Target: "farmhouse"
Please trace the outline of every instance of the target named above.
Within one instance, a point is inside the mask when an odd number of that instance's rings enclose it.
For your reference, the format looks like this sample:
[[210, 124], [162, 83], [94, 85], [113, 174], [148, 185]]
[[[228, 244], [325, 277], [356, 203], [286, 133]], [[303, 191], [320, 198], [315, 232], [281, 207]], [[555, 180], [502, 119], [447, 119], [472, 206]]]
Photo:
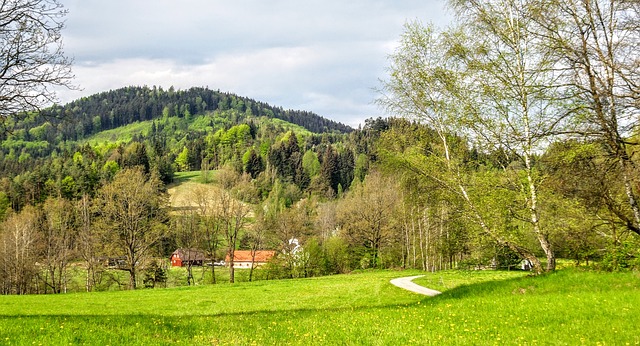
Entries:
[[179, 248], [173, 252], [170, 258], [171, 264], [174, 267], [182, 267], [192, 265], [202, 266], [205, 260], [205, 255], [204, 251], [198, 249], [188, 248]]
[[[251, 265], [254, 251], [250, 250], [236, 250], [234, 253], [234, 268], [251, 268]], [[254, 268], [261, 266], [267, 263], [274, 256], [276, 252], [271, 250], [255, 250]], [[226, 259], [226, 263], [229, 263], [230, 261], [229, 255], [227, 253]]]

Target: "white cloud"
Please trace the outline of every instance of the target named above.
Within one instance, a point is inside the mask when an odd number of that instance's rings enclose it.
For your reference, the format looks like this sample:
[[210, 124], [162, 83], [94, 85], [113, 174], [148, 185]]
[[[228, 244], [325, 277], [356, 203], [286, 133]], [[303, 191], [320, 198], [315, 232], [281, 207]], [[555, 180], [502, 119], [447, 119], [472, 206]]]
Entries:
[[346, 2], [334, 0], [313, 0], [302, 2], [291, 0], [260, 1], [256, 0], [225, 1], [219, 0], [136, 0], [61, 0], [69, 10], [64, 38], [67, 53], [75, 58], [75, 73], [82, 92], [61, 91], [60, 96], [64, 102], [81, 96], [129, 85], [142, 85], [184, 88], [203, 86], [235, 93], [286, 108], [307, 110], [355, 126], [366, 118], [381, 113], [371, 102], [376, 96], [372, 89], [377, 86], [387, 64], [386, 56], [394, 50], [405, 21], [417, 18], [445, 22], [448, 17], [442, 12], [443, 2], [439, 0], [358, 0]]

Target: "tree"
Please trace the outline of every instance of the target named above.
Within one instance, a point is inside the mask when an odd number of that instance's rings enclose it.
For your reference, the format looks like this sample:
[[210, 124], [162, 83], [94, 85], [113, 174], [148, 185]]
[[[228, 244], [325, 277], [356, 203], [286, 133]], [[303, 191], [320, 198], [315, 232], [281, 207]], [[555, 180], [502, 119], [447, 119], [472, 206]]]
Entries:
[[122, 168], [131, 168], [139, 166], [143, 169], [145, 174], [150, 172], [150, 168], [149, 157], [148, 157], [145, 144], [137, 141], [132, 141], [125, 149], [122, 158]]
[[330, 144], [326, 149], [322, 157], [320, 172], [321, 179], [332, 189], [334, 193], [338, 191], [338, 186], [340, 183], [340, 175], [339, 158]]
[[38, 240], [36, 209], [30, 206], [25, 208], [18, 214], [11, 214], [2, 224], [0, 230], [0, 268], [0, 281], [2, 293], [7, 294], [26, 294], [30, 292], [31, 284], [37, 273], [36, 262], [36, 248]]
[[162, 227], [161, 223], [164, 219], [164, 200], [159, 191], [159, 181], [152, 177], [148, 179], [138, 167], [133, 169], [125, 169], [117, 173], [113, 181], [102, 188], [99, 195], [102, 227], [108, 231], [110, 237], [118, 252], [126, 257], [126, 265], [124, 269], [130, 273], [129, 287], [135, 290], [137, 270], [149, 254], [152, 247], [160, 237]]
[[350, 192], [338, 208], [338, 219], [346, 236], [355, 247], [364, 247], [363, 265], [367, 267], [377, 267], [381, 266], [380, 257], [380, 252], [384, 245], [395, 235], [396, 227], [395, 223], [396, 213], [396, 207], [399, 201], [399, 196], [396, 185], [388, 178], [383, 177], [380, 173], [374, 172], [368, 176], [361, 187]]
[[[453, 60], [460, 59], [464, 84], [455, 96], [463, 108], [459, 115], [459, 127], [475, 139], [475, 144], [485, 151], [496, 151], [501, 149], [508, 155], [511, 165], [502, 169], [516, 172], [511, 183], [516, 191], [522, 191], [520, 196], [527, 207], [527, 217], [531, 228], [547, 258], [547, 271], [555, 270], [555, 254], [551, 244], [549, 231], [542, 226], [540, 210], [540, 184], [542, 179], [533, 162], [535, 154], [541, 151], [557, 132], [564, 131], [566, 112], [562, 109], [557, 88], [552, 87], [556, 77], [552, 73], [555, 63], [541, 47], [541, 42], [534, 32], [538, 29], [535, 20], [541, 8], [538, 1], [453, 1], [468, 34], [453, 38], [459, 45], [451, 52]], [[520, 172], [525, 179], [517, 179]]]
[[302, 160], [302, 165], [305, 172], [311, 179], [320, 173], [320, 162], [318, 156], [315, 152], [311, 150], [307, 150], [304, 154]]
[[189, 260], [186, 261], [187, 273], [187, 285], [195, 284], [193, 273], [193, 261], [191, 260], [199, 250], [201, 241], [200, 222], [197, 210], [188, 207], [181, 210], [180, 213], [174, 216], [172, 222], [178, 246], [182, 248], [184, 256]]
[[[465, 61], [458, 58], [461, 48], [456, 39], [463, 33], [456, 31], [438, 33], [431, 27], [425, 27], [418, 22], [408, 24], [401, 40], [400, 47], [391, 57], [390, 80], [384, 83], [378, 103], [389, 112], [420, 120], [432, 128], [440, 144], [432, 146], [427, 168], [422, 155], [412, 155], [407, 162], [415, 170], [461, 197], [465, 202], [470, 219], [480, 226], [484, 234], [534, 263], [535, 271], [541, 272], [541, 264], [535, 253], [520, 242], [490, 223], [490, 218], [484, 214], [482, 208], [484, 201], [476, 199], [486, 191], [479, 190], [472, 194], [465, 165], [465, 144], [462, 139], [464, 134], [472, 139], [476, 128], [469, 128], [470, 120], [479, 113], [466, 98], [477, 99], [471, 90], [463, 85], [470, 80], [465, 67]], [[507, 127], [503, 122], [498, 128]]]
[[255, 262], [256, 256], [258, 251], [262, 249], [265, 244], [267, 236], [267, 228], [264, 223], [264, 217], [263, 213], [259, 213], [257, 217], [257, 222], [252, 225], [249, 229], [245, 236], [249, 244], [250, 251], [251, 257], [251, 263], [249, 275], [249, 281], [252, 281], [255, 267]]
[[190, 166], [189, 168], [188, 156], [189, 152], [187, 148], [185, 146], [180, 153], [176, 158], [175, 161], [178, 171], [183, 172], [189, 171]]
[[229, 257], [228, 266], [229, 264], [230, 283], [234, 283], [235, 279], [234, 256], [237, 244], [238, 237], [241, 231], [244, 227], [246, 223], [246, 218], [250, 211], [249, 207], [233, 197], [229, 191], [221, 190], [218, 194], [218, 203], [216, 217], [221, 222], [222, 231], [226, 239], [227, 245], [227, 253]]
[[23, 1], [4, 1], [0, 7], [0, 55], [2, 59], [0, 66], [0, 126], [5, 132], [11, 124], [10, 119], [15, 119], [29, 111], [36, 110], [45, 105], [55, 102], [55, 94], [51, 87], [61, 87], [74, 88], [71, 84], [72, 75], [71, 68], [71, 60], [64, 56], [61, 32], [64, 26], [63, 19], [67, 12], [57, 0], [25, 0]]
[[637, 53], [640, 49], [640, 4], [636, 1], [571, 0], [548, 2], [541, 15], [535, 17], [539, 25], [538, 33], [543, 39], [548, 52], [557, 63], [556, 68], [560, 77], [556, 84], [564, 86], [566, 94], [572, 105], [570, 109], [578, 126], [577, 135], [595, 138], [603, 143], [608, 159], [617, 167], [629, 210], [620, 215], [627, 225], [628, 229], [640, 235], [640, 214], [637, 167], [630, 154], [631, 148], [639, 143], [629, 137], [636, 132], [639, 124], [638, 113], [640, 106], [640, 59]]
[[[192, 204], [195, 205], [196, 213], [198, 214], [202, 231], [201, 237], [208, 255], [214, 263], [216, 260], [216, 254], [220, 245], [221, 235], [222, 230], [221, 223], [217, 216], [217, 200], [216, 196], [218, 191], [208, 186], [201, 185], [194, 188], [190, 196]], [[216, 285], [215, 265], [211, 265], [212, 283]]]
[[244, 172], [249, 173], [254, 180], [258, 175], [260, 173], [264, 170], [264, 164], [261, 157], [257, 153], [254, 148], [250, 148], [243, 156]]
[[91, 292], [100, 281], [102, 270], [102, 265], [100, 259], [103, 236], [99, 231], [98, 227], [95, 227], [94, 222], [95, 206], [88, 194], [84, 194], [81, 199], [77, 201], [75, 211], [78, 222], [77, 249], [79, 254], [86, 264], [86, 278], [85, 287], [87, 292]]
[[41, 227], [42, 259], [46, 271], [44, 281], [45, 285], [52, 289], [53, 293], [61, 293], [66, 292], [66, 273], [67, 267], [73, 256], [73, 246], [76, 239], [76, 235], [74, 223], [74, 211], [71, 202], [61, 198], [48, 198], [43, 205], [43, 223]]

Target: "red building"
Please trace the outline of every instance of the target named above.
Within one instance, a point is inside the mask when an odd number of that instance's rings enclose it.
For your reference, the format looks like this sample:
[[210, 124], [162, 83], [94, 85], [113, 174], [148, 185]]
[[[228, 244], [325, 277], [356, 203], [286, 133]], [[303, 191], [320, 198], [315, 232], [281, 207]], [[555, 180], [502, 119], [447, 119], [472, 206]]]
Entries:
[[173, 252], [170, 258], [171, 264], [174, 267], [182, 267], [191, 265], [202, 266], [206, 258], [204, 251], [196, 249], [190, 248], [180, 248]]

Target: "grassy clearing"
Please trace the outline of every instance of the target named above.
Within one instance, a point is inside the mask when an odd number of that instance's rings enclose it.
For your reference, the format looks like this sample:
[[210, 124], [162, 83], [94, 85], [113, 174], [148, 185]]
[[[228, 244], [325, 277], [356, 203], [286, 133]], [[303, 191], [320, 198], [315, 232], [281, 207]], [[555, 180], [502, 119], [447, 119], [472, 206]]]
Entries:
[[215, 184], [217, 171], [212, 170], [208, 172], [209, 183], [205, 183], [204, 174], [200, 171], [178, 172], [174, 174], [174, 183], [168, 186], [167, 190], [169, 195], [171, 206], [174, 208], [194, 207], [193, 194], [195, 190], [200, 188], [213, 189]]
[[110, 130], [102, 131], [79, 142], [82, 143], [89, 143], [92, 145], [96, 145], [104, 143], [121, 143], [119, 142], [127, 143], [131, 141], [134, 135], [147, 135], [151, 129], [152, 121], [144, 121], [140, 122], [137, 122]]
[[575, 270], [564, 270], [538, 278], [524, 277], [519, 272], [447, 272], [428, 274], [423, 280], [441, 281], [453, 287], [436, 297], [430, 298], [404, 291], [389, 284], [391, 278], [421, 274], [416, 271], [397, 272], [393, 271], [373, 272], [308, 279], [272, 281], [186, 288], [41, 296], [0, 296], [0, 341], [9, 344], [168, 344], [172, 343], [201, 344], [268, 344], [356, 344], [377, 345], [400, 344], [432, 344], [436, 345], [499, 344], [527, 345], [544, 344], [608, 344], [613, 345], [640, 344], [637, 327], [640, 322], [640, 276], [636, 273], [598, 273]]

